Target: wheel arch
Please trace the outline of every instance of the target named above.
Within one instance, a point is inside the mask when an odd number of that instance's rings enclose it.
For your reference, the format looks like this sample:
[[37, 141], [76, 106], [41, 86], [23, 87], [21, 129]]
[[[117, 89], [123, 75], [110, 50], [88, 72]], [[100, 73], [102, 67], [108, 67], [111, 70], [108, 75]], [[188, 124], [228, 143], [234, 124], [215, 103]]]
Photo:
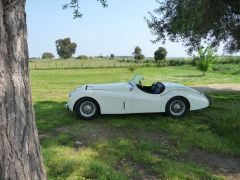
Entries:
[[94, 101], [94, 103], [95, 101], [98, 106], [100, 114], [101, 113], [101, 109], [100, 105], [97, 100], [93, 98], [88, 96], [85, 96], [80, 98], [74, 103], [73, 110], [74, 111], [75, 111], [77, 103], [81, 100], [84, 99], [90, 99]]
[[191, 106], [189, 101], [186, 97], [182, 96], [178, 95], [180, 96], [174, 96], [168, 99], [168, 100], [165, 104], [165, 112], [167, 107], [167, 106], [169, 102], [173, 99], [177, 98], [181, 98], [185, 100], [188, 104], [188, 108], [190, 111]]

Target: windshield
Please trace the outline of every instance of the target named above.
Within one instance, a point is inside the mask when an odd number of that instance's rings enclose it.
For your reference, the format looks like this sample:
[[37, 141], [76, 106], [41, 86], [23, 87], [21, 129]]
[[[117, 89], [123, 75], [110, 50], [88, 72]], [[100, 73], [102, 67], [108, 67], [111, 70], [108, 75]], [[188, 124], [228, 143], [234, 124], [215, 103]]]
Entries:
[[145, 79], [139, 74], [136, 75], [132, 78], [133, 79], [128, 82], [131, 84], [141, 84], [139, 82]]

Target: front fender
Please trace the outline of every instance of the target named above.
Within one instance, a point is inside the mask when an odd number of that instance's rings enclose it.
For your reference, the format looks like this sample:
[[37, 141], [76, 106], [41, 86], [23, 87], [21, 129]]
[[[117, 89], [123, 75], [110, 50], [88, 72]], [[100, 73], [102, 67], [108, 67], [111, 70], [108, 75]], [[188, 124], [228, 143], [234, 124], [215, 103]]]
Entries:
[[95, 92], [94, 94], [92, 90], [77, 90], [79, 91], [72, 92], [69, 97], [68, 101], [67, 106], [69, 109], [69, 110], [73, 111], [74, 110], [74, 106], [77, 101], [82, 98], [85, 97], [93, 98], [95, 100], [99, 103], [98, 95], [97, 97]]

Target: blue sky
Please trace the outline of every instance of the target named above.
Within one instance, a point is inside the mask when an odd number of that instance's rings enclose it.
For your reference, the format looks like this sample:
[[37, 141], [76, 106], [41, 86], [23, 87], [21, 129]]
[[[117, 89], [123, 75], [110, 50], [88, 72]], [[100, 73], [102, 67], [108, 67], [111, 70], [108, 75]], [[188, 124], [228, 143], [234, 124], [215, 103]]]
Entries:
[[95, 0], [80, 0], [81, 6], [81, 10], [84, 15], [81, 19], [73, 20], [72, 10], [62, 10], [61, 6], [68, 0], [43, 0], [39, 1], [35, 0], [28, 0], [26, 9], [27, 13], [29, 49], [30, 57], [40, 57], [43, 52], [51, 52], [57, 55], [55, 45], [55, 40], [62, 38], [69, 37], [78, 44], [77, 51], [75, 56], [84, 54], [90, 56], [105, 55], [109, 55], [112, 53], [116, 55], [131, 55], [135, 46], [141, 46], [144, 56], [153, 56], [154, 51], [160, 46], [164, 46], [168, 51], [168, 57], [183, 57], [187, 56], [185, 49], [180, 43], [176, 43], [168, 42], [164, 45], [160, 43], [154, 44], [150, 41], [155, 38], [150, 32], [144, 19], [144, 16], [148, 16], [147, 12], [154, 10], [157, 6], [156, 0], [109, 0], [109, 8], [101, 8], [100, 4]]

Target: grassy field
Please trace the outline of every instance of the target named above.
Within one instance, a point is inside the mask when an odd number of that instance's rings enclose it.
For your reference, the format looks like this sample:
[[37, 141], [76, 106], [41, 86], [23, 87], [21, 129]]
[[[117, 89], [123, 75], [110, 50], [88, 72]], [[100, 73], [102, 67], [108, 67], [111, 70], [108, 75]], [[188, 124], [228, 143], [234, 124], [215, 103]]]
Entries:
[[[77, 116], [64, 108], [69, 92], [77, 86], [89, 83], [102, 83], [123, 82], [129, 80], [133, 74], [128, 72], [126, 68], [105, 68], [100, 69], [45, 70], [31, 70], [31, 82], [37, 125], [39, 132], [45, 164], [49, 179], [173, 179], [219, 179], [240, 174], [240, 140], [239, 136], [240, 128], [239, 108], [240, 104], [240, 92], [220, 92], [212, 93], [214, 100], [213, 105], [207, 109], [199, 111], [191, 112], [183, 119], [173, 119], [161, 114], [109, 115], [100, 116], [97, 120], [88, 122], [79, 120]], [[240, 83], [240, 76], [231, 72], [222, 71], [223, 67], [210, 72], [204, 77], [197, 71], [188, 65], [179, 67], [149, 68], [138, 68], [137, 72], [143, 74], [146, 79], [145, 84], [149, 84], [154, 81], [169, 81], [182, 83], [188, 85], [199, 85], [215, 83]], [[234, 71], [240, 71], [239, 66], [234, 66]]]

